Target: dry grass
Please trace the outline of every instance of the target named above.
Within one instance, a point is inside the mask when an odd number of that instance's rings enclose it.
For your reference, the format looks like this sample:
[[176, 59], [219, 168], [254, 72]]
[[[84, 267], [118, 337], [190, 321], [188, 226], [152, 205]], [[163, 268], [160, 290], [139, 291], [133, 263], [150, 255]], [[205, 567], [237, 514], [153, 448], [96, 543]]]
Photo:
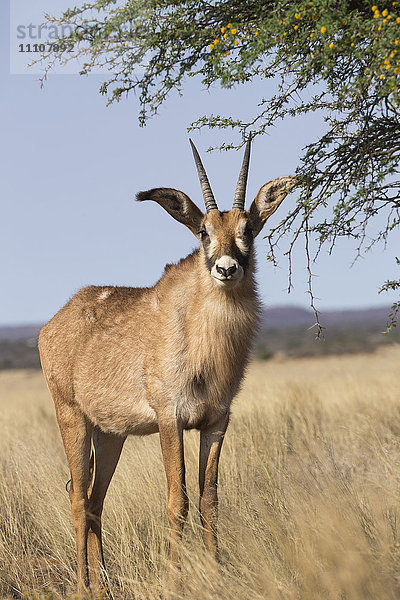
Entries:
[[[257, 600], [261, 599], [308, 600], [385, 600], [400, 597], [399, 497], [400, 489], [400, 389], [399, 378], [400, 346], [383, 349], [374, 355], [292, 360], [253, 364], [235, 405], [221, 460], [220, 511], [220, 540], [223, 562], [217, 573], [208, 563], [203, 551], [197, 508], [196, 467], [199, 435], [194, 432], [186, 433], [186, 457], [191, 505], [190, 518], [185, 531], [181, 598]], [[0, 597], [72, 598], [75, 583], [74, 544], [68, 498], [64, 487], [69, 475], [48, 392], [39, 372], [0, 372]], [[106, 557], [115, 598], [155, 599], [162, 598], [167, 554], [167, 526], [165, 504], [165, 483], [157, 436], [128, 440], [107, 498], [104, 517]]]

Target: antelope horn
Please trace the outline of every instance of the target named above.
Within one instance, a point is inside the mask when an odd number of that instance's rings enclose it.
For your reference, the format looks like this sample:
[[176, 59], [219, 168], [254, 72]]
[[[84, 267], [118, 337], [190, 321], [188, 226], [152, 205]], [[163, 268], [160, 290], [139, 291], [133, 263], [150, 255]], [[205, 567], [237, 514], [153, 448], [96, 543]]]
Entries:
[[236, 189], [232, 208], [235, 208], [244, 211], [247, 180], [249, 167], [250, 153], [251, 141], [250, 137], [246, 145], [245, 152], [241, 169], [238, 180]]
[[202, 192], [205, 203], [207, 214], [212, 210], [216, 209], [218, 210], [211, 187], [209, 183], [207, 175], [197, 150], [194, 144], [191, 139], [189, 139], [192, 149], [199, 177]]

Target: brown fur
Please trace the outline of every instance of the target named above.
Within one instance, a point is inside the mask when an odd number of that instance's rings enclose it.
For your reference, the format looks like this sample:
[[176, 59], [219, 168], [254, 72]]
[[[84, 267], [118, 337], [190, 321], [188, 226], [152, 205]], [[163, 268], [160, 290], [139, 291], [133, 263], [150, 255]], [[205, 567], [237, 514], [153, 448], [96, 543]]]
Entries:
[[[170, 554], [172, 567], [178, 566], [178, 544], [188, 508], [183, 449], [183, 429], [198, 428], [201, 436], [199, 468], [200, 508], [206, 546], [216, 557], [217, 481], [219, 454], [229, 418], [230, 406], [243, 377], [257, 323], [258, 303], [254, 279], [253, 237], [240, 240], [247, 223], [258, 234], [269, 215], [275, 210], [295, 182], [292, 178], [275, 179], [273, 195], [270, 183], [262, 187], [248, 214], [237, 209], [224, 213], [214, 210], [204, 216], [184, 193], [162, 188], [141, 193], [138, 200], [151, 199], [159, 203], [175, 218], [186, 225], [197, 236], [202, 229], [205, 239], [199, 249], [175, 265], [167, 265], [161, 279], [153, 288], [87, 287], [78, 292], [41, 331], [39, 345], [43, 371], [54, 401], [58, 420], [71, 472], [70, 497], [78, 551], [78, 587], [81, 592], [91, 583], [94, 588], [98, 585], [100, 566], [104, 565], [101, 541], [101, 515], [105, 495], [127, 434], [144, 435], [159, 432], [168, 485], [168, 512], [171, 534]], [[238, 256], [236, 274], [219, 280], [213, 276], [219, 260], [227, 268], [232, 256]], [[94, 475], [91, 481], [90, 456], [91, 443], [94, 454]]]

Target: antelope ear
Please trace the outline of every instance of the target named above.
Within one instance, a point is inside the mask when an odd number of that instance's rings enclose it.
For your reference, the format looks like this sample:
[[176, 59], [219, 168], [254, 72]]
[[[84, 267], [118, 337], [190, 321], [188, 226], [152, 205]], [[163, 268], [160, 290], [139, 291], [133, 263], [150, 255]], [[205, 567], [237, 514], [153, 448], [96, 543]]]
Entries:
[[296, 177], [288, 176], [284, 176], [271, 181], [263, 185], [260, 189], [256, 197], [252, 203], [249, 212], [249, 219], [253, 232], [254, 238], [261, 231], [266, 221], [275, 211], [286, 196], [297, 183]]
[[193, 234], [197, 236], [204, 215], [196, 205], [191, 200], [186, 194], [181, 191], [171, 188], [155, 188], [147, 191], [139, 192], [136, 196], [137, 201], [153, 200], [161, 206], [175, 219], [189, 228]]

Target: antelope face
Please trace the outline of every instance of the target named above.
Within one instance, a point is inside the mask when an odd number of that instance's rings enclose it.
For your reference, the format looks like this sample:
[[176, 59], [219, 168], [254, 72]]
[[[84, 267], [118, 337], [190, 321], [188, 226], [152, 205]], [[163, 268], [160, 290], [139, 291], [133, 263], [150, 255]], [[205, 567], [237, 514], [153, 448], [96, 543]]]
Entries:
[[236, 286], [243, 278], [247, 270], [252, 253], [253, 245], [253, 232], [246, 212], [234, 209], [228, 212], [221, 212], [217, 210], [213, 210], [206, 214], [203, 220], [198, 235], [201, 242], [205, 264], [212, 278], [218, 286], [230, 288]]
[[284, 198], [296, 184], [296, 178], [289, 176], [277, 178], [263, 185], [251, 205], [249, 211], [245, 211], [245, 197], [250, 155], [250, 139], [246, 145], [244, 157], [234, 197], [232, 210], [228, 212], [220, 212], [218, 208], [202, 162], [194, 145], [190, 140], [198, 173], [206, 210], [204, 215], [200, 210], [184, 192], [171, 188], [156, 188], [137, 194], [137, 201], [153, 200], [163, 207], [172, 217], [189, 228], [200, 241], [206, 267], [216, 285], [228, 288], [237, 286], [243, 279], [251, 263], [254, 239], [262, 229], [267, 219], [278, 207]]

